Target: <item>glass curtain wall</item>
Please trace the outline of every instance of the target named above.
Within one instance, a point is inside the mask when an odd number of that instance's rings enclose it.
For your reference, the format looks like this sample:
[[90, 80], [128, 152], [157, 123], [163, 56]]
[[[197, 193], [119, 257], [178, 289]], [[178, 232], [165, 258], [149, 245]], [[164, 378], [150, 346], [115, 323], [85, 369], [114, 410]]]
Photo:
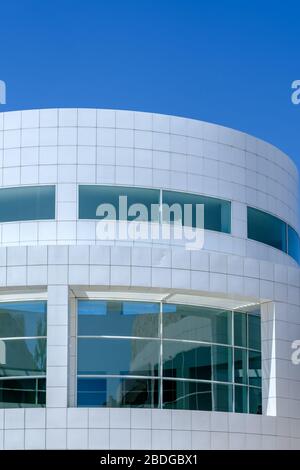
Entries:
[[260, 320], [259, 312], [251, 313], [244, 313], [206, 307], [175, 304], [132, 301], [78, 300], [77, 387], [77, 406], [122, 407], [144, 407], [224, 411], [230, 411], [261, 414], [261, 353]]

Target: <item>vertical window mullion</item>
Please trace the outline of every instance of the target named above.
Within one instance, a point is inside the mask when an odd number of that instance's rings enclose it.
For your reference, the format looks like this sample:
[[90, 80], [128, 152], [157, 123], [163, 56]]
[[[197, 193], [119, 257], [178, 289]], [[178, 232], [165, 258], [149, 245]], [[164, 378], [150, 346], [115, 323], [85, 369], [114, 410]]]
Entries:
[[163, 378], [162, 380], [163, 374], [163, 339], [162, 341], [163, 333], [163, 302], [160, 302], [159, 324], [159, 334], [160, 344], [159, 365], [159, 379], [158, 377], [159, 383], [159, 400], [158, 407], [162, 409], [163, 407]]

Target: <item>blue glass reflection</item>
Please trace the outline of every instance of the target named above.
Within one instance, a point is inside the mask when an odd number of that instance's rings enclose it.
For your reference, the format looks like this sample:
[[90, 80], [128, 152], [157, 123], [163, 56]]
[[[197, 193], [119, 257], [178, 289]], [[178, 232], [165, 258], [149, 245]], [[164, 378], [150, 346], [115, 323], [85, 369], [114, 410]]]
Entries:
[[44, 301], [27, 301], [25, 302], [6, 302], [0, 303], [0, 338], [19, 337], [46, 336], [46, 323], [47, 303]]
[[122, 336], [158, 337], [158, 319], [160, 308], [158, 303], [144, 302], [108, 301], [100, 301], [78, 300], [78, 336], [94, 336], [99, 335]]
[[299, 263], [300, 263], [300, 240], [298, 235], [296, 231], [290, 226], [288, 226], [288, 254], [292, 257]]
[[0, 222], [35, 220], [40, 220], [55, 219], [55, 186], [35, 186], [29, 187], [4, 188], [0, 189]]

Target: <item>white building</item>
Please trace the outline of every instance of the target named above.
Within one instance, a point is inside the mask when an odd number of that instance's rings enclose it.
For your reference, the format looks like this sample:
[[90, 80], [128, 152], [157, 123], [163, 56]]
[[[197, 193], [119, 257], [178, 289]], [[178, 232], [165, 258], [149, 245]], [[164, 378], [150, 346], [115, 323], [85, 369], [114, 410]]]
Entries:
[[[243, 449], [300, 449], [300, 366], [292, 363], [292, 342], [300, 338], [300, 302], [298, 174], [294, 162], [272, 145], [240, 132], [212, 124], [183, 118], [138, 112], [88, 109], [46, 109], [0, 113], [0, 446], [5, 449]], [[128, 196], [128, 203], [159, 204], [157, 227], [162, 223], [162, 204], [204, 204], [204, 249], [188, 250], [182, 240], [162, 239], [102, 241], [98, 231], [97, 206], [103, 202], [118, 205], [120, 195]]]

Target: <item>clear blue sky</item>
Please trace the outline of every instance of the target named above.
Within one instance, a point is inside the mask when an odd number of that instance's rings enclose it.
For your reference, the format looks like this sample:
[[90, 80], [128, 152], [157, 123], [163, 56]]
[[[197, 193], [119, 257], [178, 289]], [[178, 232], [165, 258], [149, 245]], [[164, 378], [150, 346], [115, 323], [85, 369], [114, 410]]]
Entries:
[[0, 111], [16, 109], [47, 107], [96, 107], [132, 109], [193, 117], [240, 129], [270, 141], [284, 150], [300, 165], [300, 106], [291, 104], [291, 82], [300, 78], [300, 1], [262, 0], [0, 0], [0, 78], [7, 82], [7, 105], [0, 107]]

